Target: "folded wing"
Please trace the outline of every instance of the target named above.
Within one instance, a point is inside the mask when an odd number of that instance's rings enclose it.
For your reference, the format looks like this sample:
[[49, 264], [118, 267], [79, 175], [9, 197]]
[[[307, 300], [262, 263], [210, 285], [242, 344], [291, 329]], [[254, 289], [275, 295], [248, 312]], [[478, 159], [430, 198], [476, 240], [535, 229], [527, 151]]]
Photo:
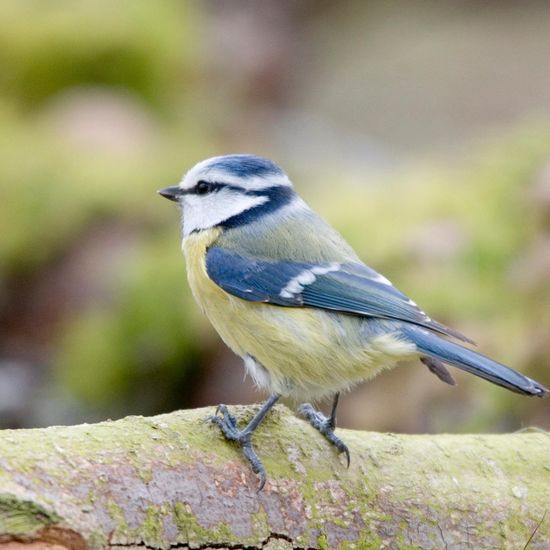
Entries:
[[246, 257], [219, 247], [212, 247], [207, 251], [206, 266], [208, 276], [226, 292], [245, 300], [289, 307], [311, 307], [357, 315], [405, 321], [460, 340], [470, 342], [465, 336], [431, 319], [411, 300], [396, 288], [384, 277], [365, 265], [360, 263], [271, 261]]

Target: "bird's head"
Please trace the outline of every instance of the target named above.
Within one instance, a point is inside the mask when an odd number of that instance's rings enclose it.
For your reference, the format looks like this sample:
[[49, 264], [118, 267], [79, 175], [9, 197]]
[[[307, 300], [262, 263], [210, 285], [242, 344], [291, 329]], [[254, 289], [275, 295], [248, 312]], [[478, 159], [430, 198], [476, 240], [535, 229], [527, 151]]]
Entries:
[[159, 191], [162, 196], [179, 204], [183, 211], [183, 229], [185, 235], [218, 226], [229, 228], [249, 223], [265, 215], [270, 214], [292, 201], [295, 197], [291, 182], [281, 168], [268, 159], [248, 154], [235, 154], [211, 158], [200, 162], [188, 171], [179, 184]]

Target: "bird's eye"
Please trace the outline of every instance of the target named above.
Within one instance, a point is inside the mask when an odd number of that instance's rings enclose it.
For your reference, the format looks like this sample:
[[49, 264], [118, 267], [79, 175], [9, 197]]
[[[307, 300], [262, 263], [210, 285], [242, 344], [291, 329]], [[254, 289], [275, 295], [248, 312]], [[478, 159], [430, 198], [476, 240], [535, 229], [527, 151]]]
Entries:
[[202, 180], [197, 183], [196, 188], [196, 193], [199, 195], [203, 195], [207, 194], [211, 192], [214, 186], [210, 183]]

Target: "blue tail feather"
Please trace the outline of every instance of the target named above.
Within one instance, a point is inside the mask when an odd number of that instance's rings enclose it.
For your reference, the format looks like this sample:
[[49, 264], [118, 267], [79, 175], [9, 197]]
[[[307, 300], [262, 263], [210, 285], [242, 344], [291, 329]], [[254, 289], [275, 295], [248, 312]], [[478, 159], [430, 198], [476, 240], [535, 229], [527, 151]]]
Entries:
[[533, 396], [544, 397], [550, 392], [546, 387], [514, 370], [483, 355], [453, 342], [448, 341], [434, 334], [413, 325], [403, 326], [404, 335], [415, 343], [419, 351], [429, 357], [434, 358], [480, 377], [493, 383], [517, 393]]

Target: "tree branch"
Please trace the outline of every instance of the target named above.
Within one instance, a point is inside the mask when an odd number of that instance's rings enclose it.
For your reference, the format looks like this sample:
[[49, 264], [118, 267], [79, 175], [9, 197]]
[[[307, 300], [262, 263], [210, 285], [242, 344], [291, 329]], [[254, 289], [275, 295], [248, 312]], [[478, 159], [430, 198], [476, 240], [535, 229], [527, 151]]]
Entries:
[[[13, 550], [25, 547], [34, 549], [135, 548], [228, 548], [232, 549], [345, 548], [524, 548], [550, 548], [550, 527], [545, 519], [529, 542], [550, 504], [550, 436], [543, 432], [500, 435], [458, 435], [418, 436], [339, 431], [353, 454], [349, 471], [320, 434], [279, 405], [255, 434], [254, 442], [269, 475], [264, 491], [257, 493], [257, 480], [235, 446], [225, 441], [215, 427], [203, 422], [213, 409], [186, 411], [149, 418], [135, 417], [92, 425], [0, 432], [0, 545]], [[232, 408], [243, 423], [253, 414], [253, 407]]]

